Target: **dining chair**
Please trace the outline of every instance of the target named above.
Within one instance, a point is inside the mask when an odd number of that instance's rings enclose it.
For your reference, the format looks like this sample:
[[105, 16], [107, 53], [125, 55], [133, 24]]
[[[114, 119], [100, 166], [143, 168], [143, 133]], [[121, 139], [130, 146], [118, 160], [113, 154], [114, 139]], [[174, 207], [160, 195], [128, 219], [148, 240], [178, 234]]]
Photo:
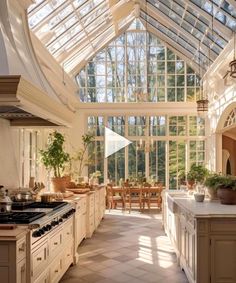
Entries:
[[133, 187], [129, 187], [126, 189], [125, 202], [125, 207], [126, 209], [126, 204], [128, 201], [129, 205], [129, 213], [131, 212], [132, 204], [138, 204], [141, 212], [142, 210], [142, 188]]
[[107, 205], [110, 212], [110, 209], [116, 209], [118, 203], [122, 204], [122, 208], [124, 209], [124, 197], [125, 190], [121, 187], [114, 187], [110, 184], [108, 184], [107, 187]]
[[148, 209], [149, 208], [150, 192], [150, 185], [145, 184], [145, 185], [142, 189], [142, 207], [143, 211], [145, 208], [145, 204], [147, 204]]
[[148, 201], [147, 205], [148, 203], [148, 207], [149, 211], [151, 207], [151, 204], [156, 204], [159, 209], [161, 210], [162, 208], [162, 198], [161, 193], [162, 195], [163, 186], [159, 184], [158, 186], [154, 187], [150, 187], [149, 197]]

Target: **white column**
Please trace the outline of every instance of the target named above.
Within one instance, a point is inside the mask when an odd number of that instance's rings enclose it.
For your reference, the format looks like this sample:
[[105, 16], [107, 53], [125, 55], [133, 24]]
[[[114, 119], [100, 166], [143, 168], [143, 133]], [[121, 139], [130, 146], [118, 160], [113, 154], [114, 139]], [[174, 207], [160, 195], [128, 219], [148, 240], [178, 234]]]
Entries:
[[222, 172], [222, 134], [220, 133], [216, 133], [215, 136], [215, 166], [216, 172]]

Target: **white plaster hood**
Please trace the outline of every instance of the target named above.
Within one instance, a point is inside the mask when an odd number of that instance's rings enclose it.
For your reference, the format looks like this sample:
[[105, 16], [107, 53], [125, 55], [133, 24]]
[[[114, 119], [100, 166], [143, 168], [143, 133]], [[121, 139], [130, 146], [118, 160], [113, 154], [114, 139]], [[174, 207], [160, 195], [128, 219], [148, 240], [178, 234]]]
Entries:
[[8, 76], [0, 76], [0, 117], [10, 120], [12, 126], [50, 126], [57, 125], [68, 126], [70, 127], [74, 117], [74, 113], [61, 103], [50, 97], [47, 94], [19, 75], [10, 75]]

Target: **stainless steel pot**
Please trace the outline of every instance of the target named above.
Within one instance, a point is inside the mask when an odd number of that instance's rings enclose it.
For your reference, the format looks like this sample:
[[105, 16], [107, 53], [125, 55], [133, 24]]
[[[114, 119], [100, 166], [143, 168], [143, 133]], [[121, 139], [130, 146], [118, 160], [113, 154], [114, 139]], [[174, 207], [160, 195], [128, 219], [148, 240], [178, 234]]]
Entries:
[[11, 202], [0, 202], [0, 213], [4, 213], [11, 212], [12, 204]]
[[3, 186], [1, 186], [0, 191], [0, 213], [4, 213], [9, 212], [11, 211], [12, 203], [11, 199], [10, 198], [7, 194], [8, 194], [8, 191], [3, 189]]
[[54, 199], [54, 195], [50, 194], [44, 194], [42, 195], [41, 196], [41, 202], [52, 202]]
[[18, 192], [15, 196], [15, 200], [18, 201], [28, 201], [32, 200], [32, 193], [29, 191], [21, 191], [23, 192]]

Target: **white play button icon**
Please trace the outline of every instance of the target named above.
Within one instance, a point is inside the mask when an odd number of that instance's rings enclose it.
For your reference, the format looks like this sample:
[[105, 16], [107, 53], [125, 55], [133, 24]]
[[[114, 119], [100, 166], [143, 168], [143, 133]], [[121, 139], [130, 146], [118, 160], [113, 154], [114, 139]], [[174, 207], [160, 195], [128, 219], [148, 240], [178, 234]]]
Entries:
[[106, 127], [105, 128], [105, 158], [106, 158], [116, 152], [123, 148], [132, 143], [132, 142], [118, 134]]

